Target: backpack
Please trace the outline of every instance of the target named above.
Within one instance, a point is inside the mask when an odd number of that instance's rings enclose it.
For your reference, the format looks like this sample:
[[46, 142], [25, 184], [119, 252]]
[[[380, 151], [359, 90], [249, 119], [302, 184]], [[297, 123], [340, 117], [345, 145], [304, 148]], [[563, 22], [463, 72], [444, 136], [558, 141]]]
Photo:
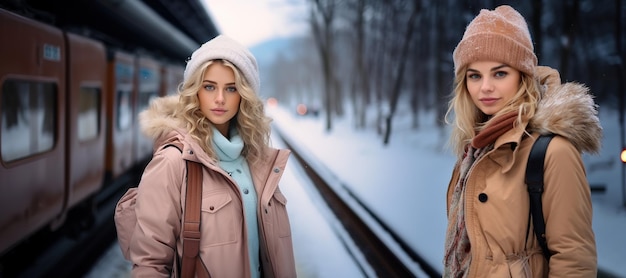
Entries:
[[546, 259], [550, 260], [551, 254], [547, 246], [547, 242], [545, 234], [545, 222], [542, 210], [542, 201], [541, 196], [543, 192], [544, 162], [546, 151], [549, 143], [555, 135], [553, 134], [549, 134], [545, 135], [540, 135], [534, 143], [531, 149], [528, 160], [526, 171], [525, 181], [527, 185], [530, 199], [530, 214], [532, 219], [535, 235]]
[[[184, 230], [182, 234], [183, 241], [181, 277], [193, 277], [197, 266], [197, 268], [206, 270], [199, 256], [200, 230], [202, 191], [202, 165], [197, 162], [186, 160], [187, 176], [187, 182], [186, 199], [182, 226]], [[116, 206], [114, 217], [117, 233], [118, 242], [123, 255], [126, 260], [130, 260], [130, 243], [137, 221], [135, 211], [136, 200], [138, 189], [136, 186], [127, 190], [125, 194], [121, 197]], [[178, 143], [174, 143], [165, 147], [173, 146], [177, 148], [182, 152], [182, 144]], [[178, 264], [178, 258], [174, 263], [176, 269]], [[199, 277], [208, 277], [203, 275], [199, 272]]]

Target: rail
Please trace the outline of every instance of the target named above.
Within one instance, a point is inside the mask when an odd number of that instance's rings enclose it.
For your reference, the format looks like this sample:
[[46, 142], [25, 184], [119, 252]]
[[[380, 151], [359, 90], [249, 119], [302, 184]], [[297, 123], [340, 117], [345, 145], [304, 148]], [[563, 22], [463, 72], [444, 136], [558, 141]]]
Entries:
[[[430, 265], [402, 239], [379, 217], [371, 210], [354, 194], [347, 187], [340, 185], [345, 194], [341, 194], [331, 185], [328, 177], [323, 177], [315, 164], [307, 161], [298, 149], [279, 129], [275, 129], [276, 133], [291, 151], [293, 155], [300, 164], [325, 201], [344, 227], [367, 261], [367, 266], [360, 265], [361, 269], [370, 268], [375, 272], [377, 277], [417, 277], [422, 274], [431, 277], [441, 277], [440, 273]], [[369, 220], [363, 219], [365, 214]], [[356, 262], [362, 261], [355, 257]], [[358, 210], [365, 213], [359, 213], [354, 210]], [[384, 238], [380, 235], [383, 230]], [[346, 196], [351, 202], [346, 201]], [[415, 269], [416, 264], [419, 269]]]

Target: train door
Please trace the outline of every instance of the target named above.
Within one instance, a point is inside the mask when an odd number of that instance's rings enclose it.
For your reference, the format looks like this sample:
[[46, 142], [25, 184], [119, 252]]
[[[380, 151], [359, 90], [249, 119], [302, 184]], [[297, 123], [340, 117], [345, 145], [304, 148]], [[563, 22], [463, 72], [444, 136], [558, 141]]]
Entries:
[[105, 107], [104, 96], [106, 81], [106, 49], [100, 42], [72, 34], [67, 34], [68, 48], [68, 95], [67, 99], [68, 107], [67, 141], [68, 155], [68, 207], [72, 207], [95, 193], [101, 188], [104, 176], [105, 160], [104, 154], [105, 144]]
[[133, 77], [135, 72], [134, 56], [124, 52], [118, 51], [113, 51], [109, 59], [107, 69], [107, 95], [106, 99], [107, 123], [106, 163], [107, 175], [109, 179], [115, 179], [124, 174], [133, 167], [133, 134], [135, 126], [133, 119], [133, 101], [132, 94], [134, 90], [134, 81]]
[[0, 9], [0, 107], [0, 211], [0, 254], [44, 226], [57, 223], [63, 206], [65, 193], [65, 145], [66, 53], [62, 31], [58, 29], [4, 10]]
[[[138, 114], [148, 108], [151, 100], [159, 96], [161, 83], [161, 66], [156, 60], [146, 57], [141, 57], [137, 59], [139, 72], [136, 76], [137, 90], [135, 112], [134, 118], [138, 120]], [[151, 158], [153, 151], [153, 142], [151, 138], [147, 138], [141, 131], [138, 123], [136, 123], [134, 140], [135, 162], [139, 165], [141, 165]]]

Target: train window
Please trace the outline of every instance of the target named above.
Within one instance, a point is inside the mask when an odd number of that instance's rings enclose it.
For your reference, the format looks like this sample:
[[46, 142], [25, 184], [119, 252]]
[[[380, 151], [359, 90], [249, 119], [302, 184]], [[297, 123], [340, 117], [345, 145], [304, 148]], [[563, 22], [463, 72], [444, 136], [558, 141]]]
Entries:
[[85, 141], [96, 138], [100, 130], [100, 113], [101, 93], [99, 88], [93, 87], [81, 87], [81, 90], [79, 98], [78, 132], [78, 139], [81, 141]]
[[3, 162], [8, 162], [51, 150], [55, 144], [57, 121], [57, 88], [55, 83], [23, 80], [6, 80], [2, 86], [1, 97], [1, 111], [0, 120], [1, 124], [0, 135], [0, 149]]
[[117, 126], [119, 130], [125, 130], [129, 128], [131, 124], [132, 117], [131, 95], [130, 91], [125, 91], [119, 90], [117, 93]]

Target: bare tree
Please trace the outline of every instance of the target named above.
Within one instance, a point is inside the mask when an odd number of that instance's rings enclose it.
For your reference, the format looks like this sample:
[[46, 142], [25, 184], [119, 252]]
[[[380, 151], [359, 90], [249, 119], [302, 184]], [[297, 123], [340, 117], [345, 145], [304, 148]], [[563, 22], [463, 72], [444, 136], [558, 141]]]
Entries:
[[533, 0], [532, 3], [533, 14], [532, 21], [533, 36], [535, 47], [535, 52], [538, 57], [538, 60], [541, 61], [542, 55], [542, 28], [541, 24], [542, 20], [541, 18], [543, 13], [543, 5], [541, 0]]
[[[416, 38], [413, 40], [411, 48], [415, 50], [408, 54], [412, 56], [406, 61], [410, 64], [411, 70], [407, 72], [410, 82], [410, 104], [412, 119], [411, 128], [415, 129], [419, 129], [419, 113], [420, 109], [427, 108], [431, 97], [432, 90], [430, 90], [431, 78], [428, 77], [431, 72], [431, 52], [433, 49], [430, 37], [432, 32], [431, 17], [428, 11], [430, 7], [424, 6], [420, 10], [417, 25], [422, 27], [416, 31]], [[430, 4], [428, 2], [424, 2], [424, 5]]]
[[311, 0], [312, 4], [310, 11], [310, 22], [313, 35], [321, 60], [324, 88], [324, 104], [326, 119], [326, 131], [332, 130], [332, 119], [333, 105], [337, 105], [333, 101], [336, 93], [335, 90], [337, 88], [336, 81], [333, 69], [331, 65], [333, 56], [333, 42], [334, 36], [333, 27], [333, 23], [335, 19], [335, 13], [336, 1], [332, 0]]
[[373, 36], [369, 38], [372, 40], [373, 50], [369, 57], [368, 63], [377, 65], [370, 74], [374, 85], [374, 101], [376, 105], [376, 125], [377, 133], [382, 135], [384, 132], [383, 123], [386, 112], [386, 105], [387, 101], [383, 93], [388, 86], [391, 75], [388, 69], [392, 67], [393, 63], [389, 56], [389, 49], [394, 33], [394, 21], [388, 19], [396, 19], [393, 9], [393, 2], [379, 2], [375, 9], [377, 12], [373, 20], [372, 28]]
[[560, 73], [562, 77], [567, 78], [568, 74], [569, 61], [570, 55], [576, 34], [576, 27], [578, 22], [579, 8], [580, 4], [578, 0], [563, 1], [564, 9], [564, 20], [563, 24], [564, 32], [562, 40], [561, 48]]
[[414, 34], [415, 25], [420, 7], [420, 2], [415, 1], [406, 24], [407, 28], [405, 34], [400, 54], [397, 60], [397, 68], [395, 71], [395, 78], [391, 92], [390, 103], [390, 110], [385, 119], [385, 131], [383, 139], [383, 144], [386, 145], [389, 143], [390, 135], [391, 135], [392, 121], [394, 115], [396, 111], [398, 101], [403, 81], [405, 67], [407, 59], [409, 47]]
[[[355, 128], [360, 129], [365, 128], [365, 123], [366, 107], [369, 90], [368, 74], [365, 65], [365, 22], [366, 0], [356, 0], [354, 4], [354, 9], [349, 9], [354, 11], [354, 23], [355, 35], [353, 44], [354, 46], [354, 57], [353, 62], [354, 70], [352, 75], [351, 88], [351, 96], [354, 110]], [[352, 8], [351, 4], [348, 8]]]
[[[444, 55], [449, 55], [449, 53], [443, 53], [444, 46], [446, 43], [444, 32], [445, 28], [444, 23], [446, 5], [447, 1], [437, 1], [434, 6], [435, 12], [435, 30], [437, 30], [434, 34], [435, 47], [434, 60], [434, 79], [436, 82], [435, 90], [437, 93], [436, 110], [438, 115], [437, 119], [444, 119], [447, 108], [447, 104], [442, 100], [447, 100], [448, 92], [444, 87], [446, 77], [443, 72], [445, 68], [443, 64], [442, 57]], [[437, 121], [437, 125], [443, 129], [444, 121]]]

